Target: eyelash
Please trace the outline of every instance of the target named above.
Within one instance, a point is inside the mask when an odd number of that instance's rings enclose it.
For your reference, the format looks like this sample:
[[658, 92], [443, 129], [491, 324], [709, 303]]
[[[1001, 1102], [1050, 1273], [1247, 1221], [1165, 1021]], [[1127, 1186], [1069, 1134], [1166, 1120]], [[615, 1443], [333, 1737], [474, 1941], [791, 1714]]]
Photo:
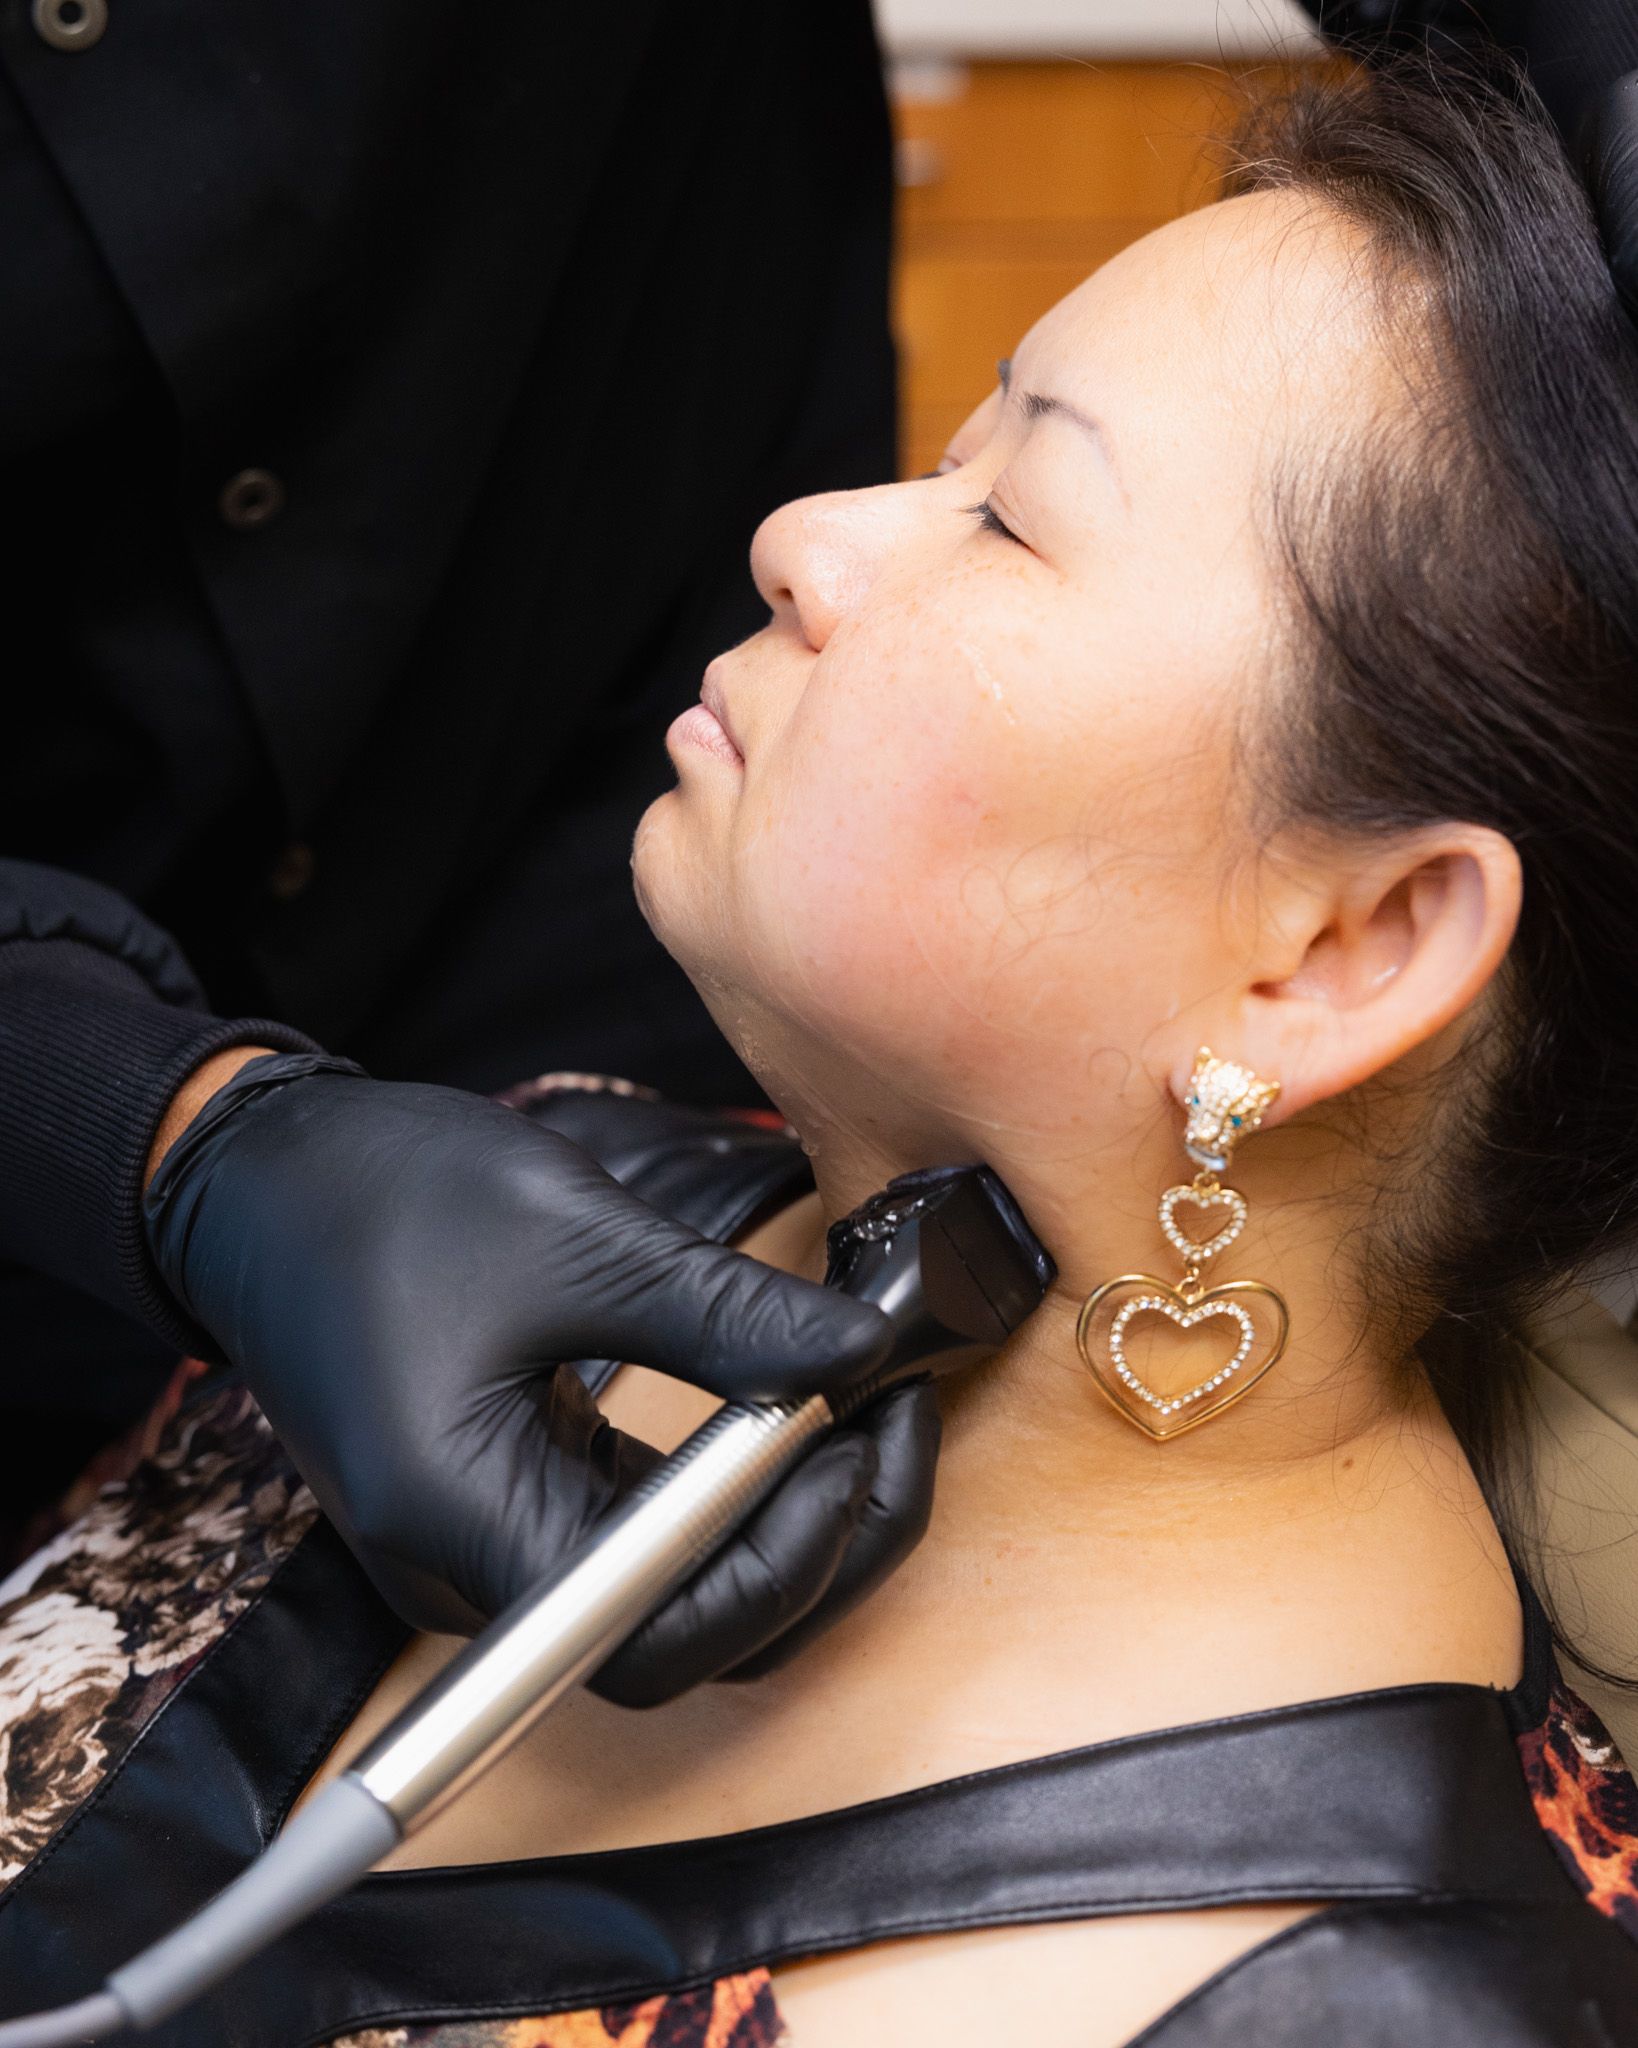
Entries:
[[1004, 538], [1021, 547], [1027, 545], [1006, 524], [994, 507], [993, 501], [986, 499], [979, 504], [966, 509], [969, 515], [976, 518], [982, 530]]

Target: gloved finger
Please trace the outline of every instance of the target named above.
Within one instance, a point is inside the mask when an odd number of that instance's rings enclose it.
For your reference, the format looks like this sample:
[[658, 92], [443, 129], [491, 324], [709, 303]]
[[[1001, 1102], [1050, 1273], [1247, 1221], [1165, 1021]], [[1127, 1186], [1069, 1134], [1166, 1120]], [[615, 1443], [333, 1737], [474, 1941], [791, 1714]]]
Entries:
[[794, 1399], [855, 1383], [884, 1361], [893, 1343], [893, 1328], [879, 1309], [716, 1244], [657, 1213], [613, 1182], [581, 1224], [607, 1246], [598, 1271], [582, 1274], [577, 1321], [584, 1341], [564, 1351], [562, 1292], [552, 1290], [550, 1272], [542, 1305], [560, 1355], [617, 1356], [666, 1372], [730, 1400]]
[[605, 1662], [588, 1682], [592, 1690], [616, 1703], [633, 1707], [661, 1704], [740, 1661], [791, 1626], [823, 1597], [850, 1543], [875, 1479], [876, 1451], [870, 1436], [850, 1431], [826, 1441], [799, 1466], [745, 1528]]
[[570, 1556], [609, 1510], [665, 1459], [663, 1452], [604, 1420], [577, 1375], [565, 1366], [558, 1372], [532, 1426], [514, 1429], [500, 1454], [486, 1459], [485, 1490], [498, 1481], [500, 1497], [480, 1508], [475, 1492], [467, 1503], [464, 1531], [446, 1537], [444, 1550], [456, 1588], [486, 1620], [537, 1587]]
[[[469, 1634], [538, 1585], [571, 1554], [611, 1506], [627, 1495], [662, 1459], [662, 1452], [607, 1422], [579, 1376], [566, 1365], [547, 1375], [498, 1389], [437, 1440], [434, 1466], [422, 1465], [417, 1479], [384, 1487], [360, 1485], [341, 1512], [348, 1518], [342, 1532], [393, 1609], [418, 1627]], [[424, 1565], [430, 1551], [438, 1560], [435, 1572]]]
[[930, 1382], [902, 1386], [860, 1414], [850, 1427], [872, 1438], [877, 1452], [876, 1476], [843, 1559], [820, 1600], [761, 1649], [719, 1674], [727, 1682], [751, 1681], [781, 1667], [865, 1599], [900, 1566], [925, 1535], [931, 1513], [942, 1423], [935, 1388]]
[[440, 1575], [396, 1555], [371, 1551], [352, 1544], [373, 1586], [393, 1612], [412, 1630], [467, 1636], [475, 1635], [488, 1619]]

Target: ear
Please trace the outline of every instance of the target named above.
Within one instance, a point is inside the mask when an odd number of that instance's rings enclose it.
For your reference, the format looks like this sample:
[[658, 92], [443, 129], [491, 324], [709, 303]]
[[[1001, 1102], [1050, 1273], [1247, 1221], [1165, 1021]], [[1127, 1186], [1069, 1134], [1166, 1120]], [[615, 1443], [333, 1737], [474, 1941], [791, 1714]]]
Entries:
[[[1397, 837], [1359, 853], [1310, 858], [1259, 895], [1263, 920], [1255, 939], [1256, 963], [1237, 991], [1224, 990], [1206, 1042], [1281, 1084], [1281, 1094], [1263, 1120], [1267, 1128], [1363, 1082], [1426, 1043], [1470, 1008], [1495, 975], [1513, 938], [1522, 898], [1522, 869], [1513, 843], [1489, 828], [1452, 822]], [[1174, 1081], [1186, 1082], [1192, 1047]]]

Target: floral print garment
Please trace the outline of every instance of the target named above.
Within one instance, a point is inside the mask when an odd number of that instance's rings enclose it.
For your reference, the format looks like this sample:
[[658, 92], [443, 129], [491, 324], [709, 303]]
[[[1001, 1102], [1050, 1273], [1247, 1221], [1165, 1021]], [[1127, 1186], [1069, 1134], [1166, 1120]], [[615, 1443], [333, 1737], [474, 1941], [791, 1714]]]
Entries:
[[202, 1368], [183, 1367], [160, 1406], [166, 1417], [150, 1452], [102, 1490], [87, 1511], [0, 1582], [0, 1889], [11, 1883], [120, 1761], [180, 1682], [254, 1599], [316, 1518], [317, 1508], [249, 1394], [236, 1386], [179, 1406], [182, 1389]]
[[[120, 1762], [168, 1698], [253, 1601], [315, 1520], [317, 1508], [251, 1397], [239, 1386], [188, 1385], [205, 1371], [193, 1361], [182, 1367], [152, 1417], [123, 1449], [97, 1461], [106, 1481], [84, 1512], [0, 1583], [0, 1897]], [[679, 1993], [547, 2018], [457, 2022], [354, 2031], [333, 2048], [771, 2048], [785, 2037], [766, 1971], [755, 1970]]]

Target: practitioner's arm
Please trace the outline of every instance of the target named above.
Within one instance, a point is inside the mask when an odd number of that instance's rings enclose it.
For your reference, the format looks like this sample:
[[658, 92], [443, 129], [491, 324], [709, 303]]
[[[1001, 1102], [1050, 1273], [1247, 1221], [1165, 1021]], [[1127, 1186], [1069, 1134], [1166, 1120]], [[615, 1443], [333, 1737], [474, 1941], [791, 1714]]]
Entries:
[[190, 1334], [147, 1254], [140, 1210], [141, 1185], [155, 1131], [188, 1075], [231, 1048], [315, 1049], [307, 1036], [265, 1019], [225, 1019], [211, 1015], [199, 985], [175, 942], [118, 892], [80, 875], [32, 863], [0, 859], [0, 1259], [49, 1275], [116, 1308], [182, 1348]]
[[[377, 1081], [326, 1055], [249, 1057], [235, 1051], [185, 1093], [144, 1202], [156, 1267], [208, 1346], [237, 1364], [305, 1477], [386, 1598], [419, 1627], [467, 1631], [531, 1587], [656, 1460], [656, 1452], [611, 1428], [564, 1359], [615, 1356], [654, 1366], [730, 1399], [822, 1392], [864, 1373], [887, 1346], [889, 1327], [878, 1311], [709, 1242], [628, 1193], [575, 1145], [512, 1110], [454, 1089]], [[753, 1660], [762, 1669], [870, 1588], [919, 1540], [930, 1506], [938, 1420], [929, 1390], [915, 1388], [826, 1440], [727, 1548], [597, 1677], [598, 1690], [630, 1704], [652, 1703]]]

